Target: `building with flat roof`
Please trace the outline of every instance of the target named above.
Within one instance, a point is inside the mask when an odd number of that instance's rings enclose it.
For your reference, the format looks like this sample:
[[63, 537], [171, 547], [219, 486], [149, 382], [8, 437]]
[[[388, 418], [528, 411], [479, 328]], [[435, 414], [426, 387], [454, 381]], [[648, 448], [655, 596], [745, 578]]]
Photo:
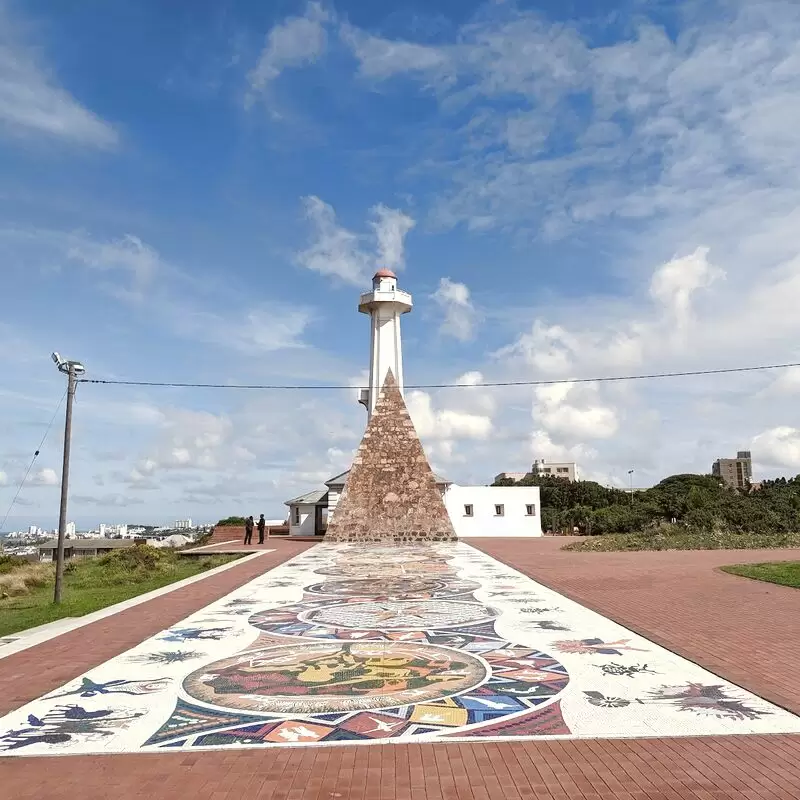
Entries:
[[494, 482], [501, 480], [512, 480], [517, 482], [525, 478], [527, 473], [521, 472], [501, 472], [494, 477]]
[[533, 463], [531, 469], [532, 474], [541, 477], [556, 477], [565, 478], [572, 482], [576, 480], [576, 462], [554, 462], [536, 459]]
[[[135, 542], [130, 539], [115, 539], [94, 538], [90, 539], [71, 539], [64, 543], [64, 559], [95, 557], [118, 549], [122, 549], [134, 546]], [[55, 561], [58, 544], [57, 540], [51, 540], [38, 545], [39, 561]]]
[[737, 451], [737, 458], [719, 458], [712, 465], [712, 475], [721, 478], [726, 485], [733, 488], [746, 489], [752, 482], [752, 460], [750, 451]]

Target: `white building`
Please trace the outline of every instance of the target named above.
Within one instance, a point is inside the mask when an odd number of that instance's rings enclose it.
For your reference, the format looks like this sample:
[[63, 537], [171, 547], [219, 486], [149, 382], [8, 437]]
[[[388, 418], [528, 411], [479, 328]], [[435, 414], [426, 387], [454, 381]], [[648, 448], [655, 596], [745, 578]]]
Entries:
[[[435, 479], [458, 537], [529, 537], [542, 536], [539, 487], [518, 487], [460, 486], [436, 475]], [[359, 400], [371, 415], [388, 370], [392, 370], [402, 395], [403, 391], [403, 373], [400, 317], [412, 310], [412, 295], [398, 289], [396, 275], [388, 269], [381, 269], [373, 276], [372, 291], [360, 295], [359, 311], [370, 315], [370, 369], [369, 388], [361, 390]], [[334, 513], [346, 481], [349, 470], [328, 480], [324, 487], [308, 492], [285, 502], [289, 509], [289, 532], [291, 536], [322, 536]]]
[[109, 532], [109, 525], [100, 523], [98, 527], [98, 532], [100, 537], [105, 537]]
[[494, 477], [494, 482], [501, 480], [512, 480], [516, 482], [521, 480], [526, 477], [527, 473], [519, 472], [501, 472]]
[[[434, 476], [458, 538], [481, 537], [537, 537], [543, 535], [541, 524], [540, 491], [538, 487], [522, 487], [464, 486], [452, 483], [438, 475]], [[294, 536], [312, 537], [323, 535], [334, 513], [349, 471], [329, 479], [323, 489], [315, 490], [285, 502], [289, 509], [289, 535]]]
[[537, 537], [543, 535], [541, 524], [540, 492], [538, 487], [462, 486], [450, 483], [444, 495], [444, 502], [458, 537]]
[[67, 522], [65, 528], [65, 536], [68, 538], [74, 538], [76, 535], [76, 523], [72, 522]]
[[565, 478], [572, 482], [577, 479], [576, 462], [552, 462], [538, 459], [533, 462], [531, 469], [532, 474], [539, 476]]
[[[325, 533], [328, 521], [332, 518], [349, 474], [349, 470], [332, 477], [325, 484], [325, 488], [308, 492], [285, 503], [289, 508], [289, 535], [304, 536], [317, 536]], [[443, 497], [450, 483], [443, 478], [435, 475], [437, 485]]]
[[176, 520], [172, 528], [179, 530], [190, 529], [193, 527], [191, 517], [190, 519], [180, 520]]

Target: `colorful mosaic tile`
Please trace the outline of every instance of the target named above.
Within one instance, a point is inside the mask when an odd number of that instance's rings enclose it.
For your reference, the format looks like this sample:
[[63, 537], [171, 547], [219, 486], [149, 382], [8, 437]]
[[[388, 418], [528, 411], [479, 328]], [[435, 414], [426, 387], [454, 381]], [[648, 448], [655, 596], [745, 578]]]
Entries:
[[87, 674], [0, 719], [0, 752], [8, 755], [151, 751], [168, 749], [271, 747], [445, 739], [718, 735], [744, 733], [800, 732], [799, 719], [536, 583], [463, 543], [393, 547], [347, 544], [317, 546]]

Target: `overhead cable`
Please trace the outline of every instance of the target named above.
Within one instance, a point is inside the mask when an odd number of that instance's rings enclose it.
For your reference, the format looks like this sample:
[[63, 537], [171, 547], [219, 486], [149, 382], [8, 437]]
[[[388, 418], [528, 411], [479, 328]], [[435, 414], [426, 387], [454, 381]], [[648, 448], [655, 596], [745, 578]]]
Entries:
[[[800, 367], [800, 363], [783, 363], [766, 365], [628, 375], [536, 380], [502, 381], [472, 383], [406, 384], [405, 389], [490, 388], [494, 387], [537, 386], [564, 384], [633, 381], [753, 372], [784, 369]], [[211, 383], [171, 382], [83, 378], [78, 382], [91, 384], [148, 387], [215, 389], [309, 391], [340, 390], [357, 390], [359, 386], [349, 385], [312, 385]]]

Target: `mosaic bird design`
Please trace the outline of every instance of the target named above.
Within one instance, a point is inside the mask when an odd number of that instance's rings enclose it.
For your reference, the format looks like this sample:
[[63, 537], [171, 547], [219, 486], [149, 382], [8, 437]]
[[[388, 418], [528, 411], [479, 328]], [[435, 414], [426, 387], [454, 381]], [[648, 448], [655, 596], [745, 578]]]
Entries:
[[82, 677], [80, 687], [57, 694], [49, 696], [49, 700], [72, 695], [89, 698], [99, 695], [121, 694], [132, 695], [146, 694], [160, 690], [169, 682], [168, 678], [155, 679], [150, 681], [117, 679], [101, 683], [96, 682], [87, 677]]
[[622, 639], [612, 642], [606, 642], [599, 638], [588, 638], [586, 639], [556, 641], [553, 646], [557, 650], [562, 653], [585, 654], [622, 655], [624, 650], [635, 651], [643, 651], [639, 648], [632, 647], [627, 643], [631, 640], [626, 639]]
[[727, 717], [737, 719], [756, 719], [772, 713], [766, 710], [760, 710], [747, 706], [742, 701], [727, 694], [722, 685], [705, 685], [698, 683], [690, 683], [684, 687], [666, 687], [650, 694], [657, 701], [671, 701], [681, 710], [687, 710], [700, 713], [707, 713], [720, 717]]

